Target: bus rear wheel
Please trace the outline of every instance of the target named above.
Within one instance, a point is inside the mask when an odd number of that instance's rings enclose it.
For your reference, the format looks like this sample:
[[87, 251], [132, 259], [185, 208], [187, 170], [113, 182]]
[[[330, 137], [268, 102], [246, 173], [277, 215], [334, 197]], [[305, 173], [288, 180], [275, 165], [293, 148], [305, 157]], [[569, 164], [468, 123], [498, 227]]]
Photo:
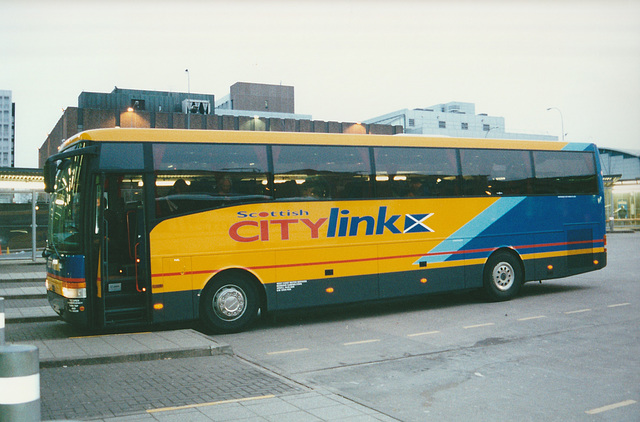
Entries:
[[250, 325], [256, 318], [259, 306], [257, 289], [254, 282], [244, 274], [236, 273], [232, 274], [223, 274], [213, 279], [204, 289], [201, 297], [200, 318], [207, 328], [219, 333], [231, 333], [241, 331]]
[[499, 301], [510, 300], [518, 294], [523, 282], [523, 272], [519, 261], [513, 254], [503, 251], [498, 252], [491, 256], [485, 265], [484, 272], [484, 290], [490, 300]]

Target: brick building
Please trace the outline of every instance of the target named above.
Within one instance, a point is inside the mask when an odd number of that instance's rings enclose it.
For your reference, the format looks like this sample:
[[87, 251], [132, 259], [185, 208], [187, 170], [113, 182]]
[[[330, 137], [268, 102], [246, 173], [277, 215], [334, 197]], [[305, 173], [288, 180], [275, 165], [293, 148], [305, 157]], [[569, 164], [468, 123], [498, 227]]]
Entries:
[[241, 83], [232, 85], [229, 101], [216, 108], [214, 94], [178, 93], [121, 89], [116, 87], [111, 93], [81, 92], [77, 107], [67, 107], [59, 120], [39, 150], [39, 164], [41, 168], [47, 158], [55, 153], [64, 140], [82, 131], [91, 129], [120, 127], [169, 128], [212, 130], [234, 130], [338, 133], [395, 134], [404, 132], [402, 126], [313, 120], [310, 115], [294, 114], [293, 86]]

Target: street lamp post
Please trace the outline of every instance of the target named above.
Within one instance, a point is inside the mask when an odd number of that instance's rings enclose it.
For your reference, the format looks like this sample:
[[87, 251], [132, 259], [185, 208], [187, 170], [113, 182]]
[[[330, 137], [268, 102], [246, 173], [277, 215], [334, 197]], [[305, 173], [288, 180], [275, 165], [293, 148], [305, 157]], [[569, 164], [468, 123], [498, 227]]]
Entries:
[[495, 126], [497, 127], [490, 127], [488, 131], [486, 131], [485, 136], [485, 138], [487, 138], [490, 131], [494, 129], [499, 129], [499, 126]]
[[130, 117], [130, 127], [134, 128], [134, 120], [135, 112], [133, 107], [131, 106], [127, 108], [127, 111]]
[[562, 113], [560, 109], [556, 107], [549, 107], [551, 108], [547, 108], [547, 111], [554, 109], [558, 111], [560, 113], [561, 121], [561, 126], [562, 132], [561, 137], [562, 141], [564, 141], [565, 131], [564, 133], [564, 128], [563, 117]]
[[[187, 75], [188, 83], [188, 96], [187, 100], [189, 100], [190, 94], [190, 75], [188, 67], [185, 71]], [[187, 129], [190, 129], [190, 111], [189, 104], [187, 104]]]

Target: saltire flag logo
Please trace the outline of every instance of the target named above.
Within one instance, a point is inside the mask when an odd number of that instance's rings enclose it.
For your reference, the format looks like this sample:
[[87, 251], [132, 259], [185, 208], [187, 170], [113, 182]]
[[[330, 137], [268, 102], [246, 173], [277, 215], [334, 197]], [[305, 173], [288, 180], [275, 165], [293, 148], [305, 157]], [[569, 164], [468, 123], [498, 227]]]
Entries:
[[427, 219], [433, 215], [433, 213], [428, 214], [405, 214], [405, 224], [403, 233], [419, 233], [434, 232], [434, 230], [429, 227], [423, 222]]

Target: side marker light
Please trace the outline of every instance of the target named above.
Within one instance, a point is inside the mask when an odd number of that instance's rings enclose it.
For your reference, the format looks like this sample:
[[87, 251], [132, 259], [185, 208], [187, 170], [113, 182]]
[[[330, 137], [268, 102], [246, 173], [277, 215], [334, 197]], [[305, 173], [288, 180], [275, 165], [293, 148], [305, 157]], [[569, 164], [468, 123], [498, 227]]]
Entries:
[[334, 292], [334, 288], [332, 287], [330, 287], [326, 289], [326, 292], [330, 294]]
[[420, 281], [422, 284], [426, 284], [428, 281], [426, 278], [422, 278]]
[[153, 306], [154, 310], [162, 310], [164, 307], [165, 306], [161, 303], [155, 303]]

